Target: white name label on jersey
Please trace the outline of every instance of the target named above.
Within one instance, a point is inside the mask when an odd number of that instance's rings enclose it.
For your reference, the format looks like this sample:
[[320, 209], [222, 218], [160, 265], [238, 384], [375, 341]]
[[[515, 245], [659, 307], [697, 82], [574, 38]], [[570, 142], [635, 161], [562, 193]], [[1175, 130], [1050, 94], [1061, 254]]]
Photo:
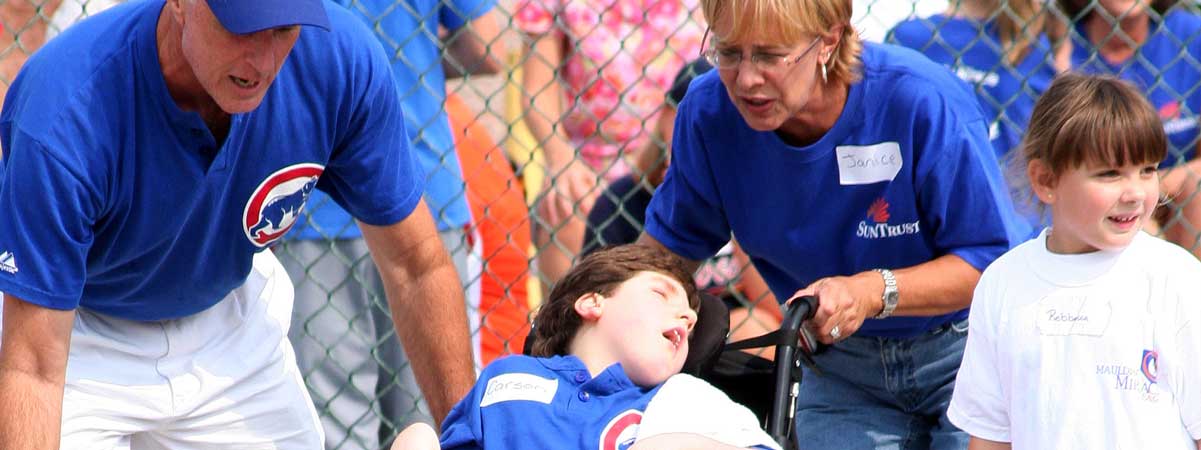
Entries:
[[1106, 330], [1112, 313], [1112, 308], [1108, 299], [1104, 298], [1090, 298], [1084, 295], [1052, 295], [1039, 301], [1037, 323], [1040, 334], [1055, 336], [1077, 335], [1092, 336], [1102, 336]]
[[558, 380], [542, 378], [531, 374], [519, 373], [509, 373], [500, 375], [489, 380], [479, 407], [485, 407], [497, 403], [517, 400], [532, 401], [546, 404], [550, 404], [554, 397], [558, 386]]
[[903, 164], [899, 144], [895, 142], [885, 142], [866, 146], [836, 146], [836, 153], [840, 185], [855, 185], [868, 184], [893, 180], [902, 168]]

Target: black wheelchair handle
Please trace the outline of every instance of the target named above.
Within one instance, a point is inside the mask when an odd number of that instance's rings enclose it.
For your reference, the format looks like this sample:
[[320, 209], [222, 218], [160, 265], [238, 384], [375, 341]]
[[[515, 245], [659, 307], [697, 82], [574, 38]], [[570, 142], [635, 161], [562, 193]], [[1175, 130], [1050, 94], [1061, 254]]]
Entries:
[[801, 296], [793, 299], [786, 303], [786, 308], [781, 326], [781, 332], [778, 337], [777, 349], [786, 346], [796, 347], [796, 337], [803, 322], [813, 317], [816, 313], [819, 302], [815, 296]]
[[782, 326], [777, 336], [775, 382], [775, 398], [773, 402], [773, 409], [768, 429], [770, 435], [783, 446], [787, 439], [792, 413], [789, 409], [793, 407], [792, 398], [792, 370], [801, 370], [797, 365], [797, 346], [798, 334], [803, 322], [813, 317], [818, 307], [818, 299], [813, 296], [803, 296], [792, 299], [786, 305]]

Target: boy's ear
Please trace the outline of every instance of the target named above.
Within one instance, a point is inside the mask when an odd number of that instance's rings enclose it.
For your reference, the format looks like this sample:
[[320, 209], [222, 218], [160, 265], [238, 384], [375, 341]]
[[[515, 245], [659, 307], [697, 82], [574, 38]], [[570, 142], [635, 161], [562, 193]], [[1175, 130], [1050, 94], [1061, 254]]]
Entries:
[[1055, 187], [1055, 178], [1051, 168], [1042, 160], [1036, 159], [1029, 161], [1027, 169], [1027, 175], [1032, 190], [1041, 202], [1048, 205], [1054, 204], [1056, 200], [1053, 192]]
[[597, 293], [589, 293], [579, 297], [574, 304], [574, 308], [577, 314], [586, 321], [596, 321], [601, 317], [603, 310], [603, 303], [604, 297]]

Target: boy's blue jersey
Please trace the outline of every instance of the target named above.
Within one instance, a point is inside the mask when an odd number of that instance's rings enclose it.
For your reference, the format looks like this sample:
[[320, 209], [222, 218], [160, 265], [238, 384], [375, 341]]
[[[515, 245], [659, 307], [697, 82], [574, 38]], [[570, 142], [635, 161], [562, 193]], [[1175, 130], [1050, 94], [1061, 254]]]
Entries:
[[643, 388], [636, 385], [628, 378], [619, 364], [612, 365], [593, 379], [581, 360], [574, 356], [558, 356], [547, 358], [535, 358], [527, 356], [511, 356], [496, 360], [485, 368], [474, 388], [449, 414], [442, 426], [441, 447], [445, 449], [531, 450], [590, 449], [612, 450], [628, 448], [634, 441], [646, 407], [660, 387]]
[[386, 57], [373, 35], [358, 19], [336, 5], [326, 3], [332, 31], [303, 26], [298, 40], [257, 110], [232, 116], [227, 137], [219, 143], [198, 113], [182, 111], [171, 98], [159, 64], [155, 32], [164, 1], [142, 0], [124, 4], [73, 26], [30, 58], [9, 90], [0, 123], [4, 163], [0, 183], [0, 254], [8, 255], [13, 270], [0, 271], [0, 289], [32, 303], [56, 309], [82, 307], [129, 320], [157, 320], [183, 317], [208, 308], [246, 280], [252, 257], [288, 231], [315, 187], [324, 190], [359, 219], [375, 225], [393, 224], [408, 216], [421, 199], [421, 186], [409, 150], [400, 108]]
[[[405, 114], [405, 120], [415, 158], [425, 177], [425, 198], [439, 230], [459, 228], [470, 224], [471, 216], [464, 182], [447, 114], [443, 106], [446, 95], [446, 83], [439, 37], [439, 26], [453, 32], [494, 8], [495, 0], [335, 0], [361, 20], [371, 25], [391, 59], [392, 72]], [[296, 224], [288, 239], [358, 238], [361, 234], [349, 215], [321, 193], [317, 193], [306, 213], [308, 219]]]
[[[1160, 167], [1171, 167], [1195, 158], [1199, 133], [1198, 122], [1201, 118], [1201, 62], [1201, 17], [1187, 11], [1175, 10], [1165, 15], [1162, 21], [1152, 21], [1147, 39], [1129, 59], [1119, 64], [1114, 64], [1104, 59], [1088, 39], [1082, 20], [1078, 23], [1073, 34], [1072, 68], [1085, 73], [1114, 75], [1131, 82], [1141, 89], [1159, 113], [1169, 140], [1168, 155]], [[1117, 32], [1111, 39], [1122, 39]]]
[[891, 42], [917, 50], [934, 61], [949, 67], [973, 88], [986, 119], [990, 122], [989, 134], [998, 159], [1019, 148], [1036, 100], [1049, 86], [1056, 73], [1046, 38], [1042, 36], [1028, 48], [1026, 56], [1015, 66], [1008, 63], [995, 22], [984, 23], [964, 18], [935, 15], [924, 19], [911, 19], [900, 23], [890, 31], [888, 38]]
[[[987, 124], [967, 86], [945, 68], [907, 48], [865, 43], [861, 81], [851, 85], [841, 116], [819, 141], [804, 147], [789, 146], [776, 133], [751, 130], [730, 100], [717, 74], [710, 72], [694, 81], [678, 111], [671, 164], [647, 211], [647, 232], [678, 254], [698, 261], [713, 255], [733, 235], [781, 302], [822, 277], [848, 275], [880, 268], [894, 269], [914, 266], [945, 255], [956, 255], [980, 271], [1012, 246], [1031, 234], [1028, 225], [1015, 213], [987, 135]], [[936, 317], [896, 317], [867, 320], [857, 334], [869, 336], [908, 337], [967, 315], [964, 310]]]

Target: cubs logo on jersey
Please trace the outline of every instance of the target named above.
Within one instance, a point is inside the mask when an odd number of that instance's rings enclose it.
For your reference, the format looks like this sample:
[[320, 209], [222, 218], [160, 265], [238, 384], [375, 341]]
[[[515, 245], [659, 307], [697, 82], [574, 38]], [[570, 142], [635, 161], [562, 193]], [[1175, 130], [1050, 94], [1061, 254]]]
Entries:
[[640, 411], [631, 409], [623, 412], [614, 417], [605, 427], [601, 433], [599, 449], [603, 450], [624, 450], [632, 446], [636, 438], [642, 418], [642, 412]]
[[306, 201], [315, 187], [324, 167], [317, 164], [304, 163], [292, 165], [276, 171], [259, 184], [248, 200], [244, 210], [242, 227], [249, 240], [258, 247], [265, 247], [281, 237], [287, 232], [300, 216]]

